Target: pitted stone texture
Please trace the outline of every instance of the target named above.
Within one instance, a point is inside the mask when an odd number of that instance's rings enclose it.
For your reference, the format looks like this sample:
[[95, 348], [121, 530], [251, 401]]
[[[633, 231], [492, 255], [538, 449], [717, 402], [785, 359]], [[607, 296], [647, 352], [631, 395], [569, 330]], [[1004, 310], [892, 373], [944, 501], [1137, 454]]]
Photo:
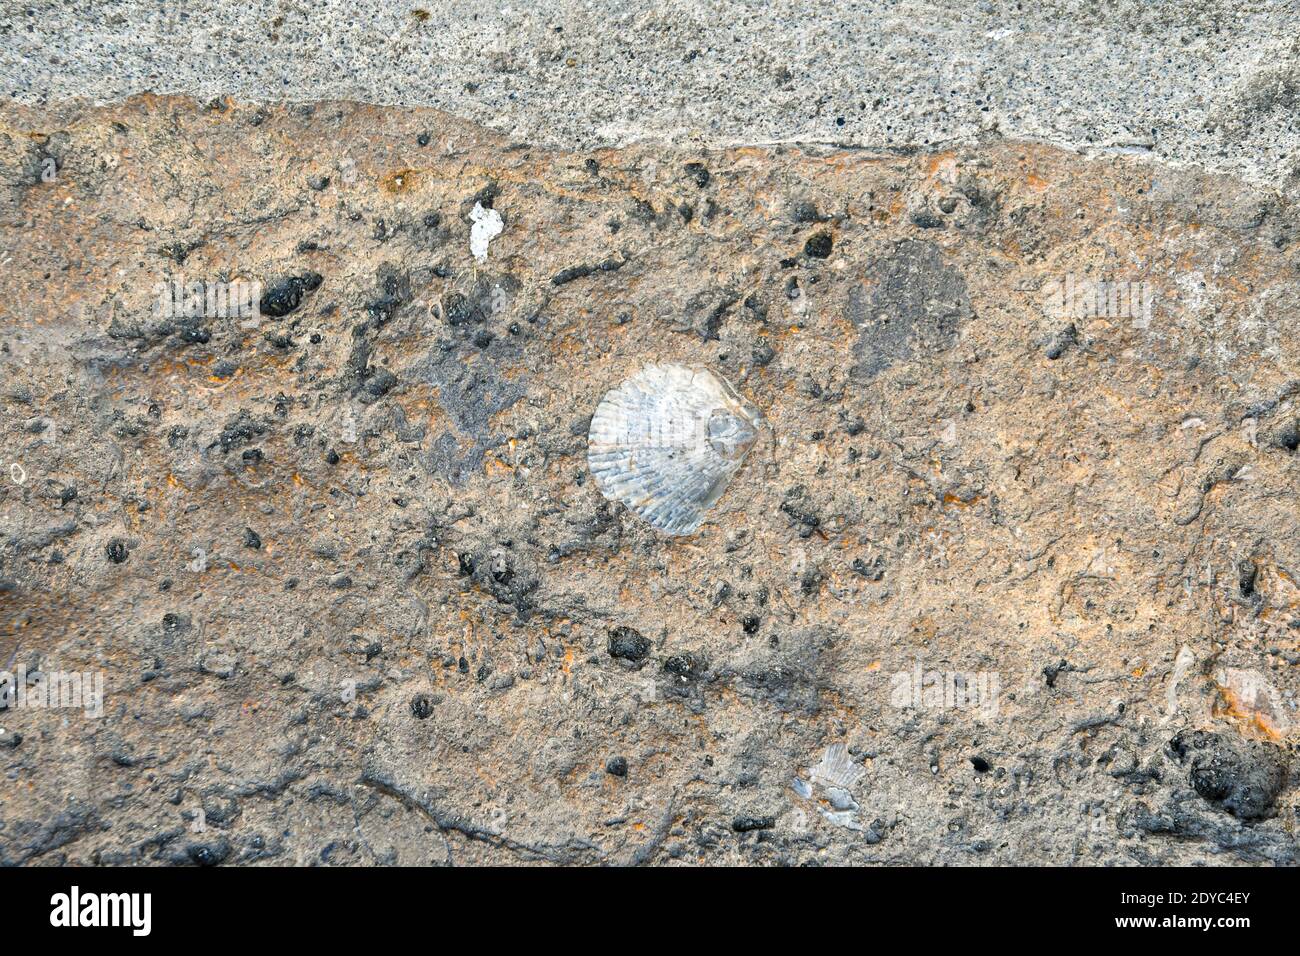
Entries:
[[[19, 708], [4, 712], [0, 861], [33, 862], [1084, 863], [1296, 862], [1294, 782], [1300, 547], [1297, 523], [1300, 282], [1295, 210], [1276, 194], [1123, 156], [1095, 161], [1023, 142], [900, 157], [833, 148], [547, 152], [436, 113], [322, 103], [274, 109], [146, 98], [106, 108], [0, 112], [0, 479], [0, 663], [106, 674], [104, 716]], [[762, 411], [772, 428], [695, 536], [668, 541], [598, 494], [584, 462], [590, 417], [603, 393], [651, 359], [714, 368]], [[302, 285], [262, 319], [158, 313], [158, 288], [171, 280]], [[1072, 278], [1150, 284], [1152, 315], [1052, 310], [1047, 290]], [[862, 772], [848, 788], [812, 785], [809, 770], [838, 742]], [[481, 265], [469, 253], [470, 210], [495, 208], [505, 224]], [[1203, 730], [1213, 748], [1178, 746]]]
[[35, 0], [16, 8], [0, 29], [0, 83], [5, 94], [27, 105], [73, 98], [99, 103], [145, 92], [264, 102], [339, 100], [445, 109], [527, 143], [574, 150], [618, 146], [651, 139], [713, 147], [753, 143], [818, 142], [883, 149], [930, 150], [998, 135], [1097, 153], [1137, 153], [1247, 177], [1270, 188], [1297, 185], [1296, 89], [1300, 89], [1300, 12], [1291, 0], [1125, 0], [1103, 4], [1056, 0], [1021, 5], [960, 0], [868, 0], [810, 5], [802, 0], [731, 0], [642, 3], [561, 0], [543, 5], [476, 0], [419, 5], [321, 0], [279, 0], [275, 4], [203, 0], [171, 5], [140, 0], [73, 6], [53, 0]]

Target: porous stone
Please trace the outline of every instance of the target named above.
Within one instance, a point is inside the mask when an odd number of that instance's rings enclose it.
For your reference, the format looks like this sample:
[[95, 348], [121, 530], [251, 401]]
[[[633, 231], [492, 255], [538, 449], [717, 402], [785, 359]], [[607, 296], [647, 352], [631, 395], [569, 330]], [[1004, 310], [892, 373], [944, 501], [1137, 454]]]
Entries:
[[[576, 152], [527, 145], [432, 110], [328, 102], [276, 107], [146, 96], [107, 106], [0, 107], [0, 538], [0, 664], [105, 675], [103, 714], [9, 706], [0, 863], [966, 863], [1294, 863], [1300, 461], [1292, 438], [1300, 408], [1300, 222], [1279, 192], [1129, 154], [1095, 157], [994, 137], [970, 147], [901, 153], [820, 145], [694, 149], [650, 144]], [[760, 410], [770, 426], [694, 536], [670, 540], [600, 493], [586, 466], [586, 431], [600, 396], [650, 360], [712, 368]], [[176, 279], [274, 289], [266, 315], [159, 314], [157, 287]], [[468, 244], [474, 206], [498, 210], [505, 225], [479, 264]], [[831, 794], [810, 772], [834, 743], [850, 765]], [[52, 180], [32, 174], [49, 150], [60, 158]]]

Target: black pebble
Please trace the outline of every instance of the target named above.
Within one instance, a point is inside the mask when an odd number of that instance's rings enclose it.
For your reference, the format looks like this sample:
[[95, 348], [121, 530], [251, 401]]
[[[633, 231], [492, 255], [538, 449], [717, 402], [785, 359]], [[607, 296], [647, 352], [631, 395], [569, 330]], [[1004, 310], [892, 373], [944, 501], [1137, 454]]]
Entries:
[[1238, 566], [1238, 581], [1240, 593], [1244, 597], [1250, 597], [1254, 592], [1258, 571], [1256, 566], [1251, 560], [1242, 560]]
[[884, 570], [882, 566], [882, 562], [880, 558], [876, 558], [874, 562], [869, 564], [860, 557], [854, 559], [851, 565], [852, 570], [871, 581], [878, 581], [882, 579], [884, 575]]
[[483, 312], [478, 308], [462, 293], [453, 292], [445, 296], [442, 304], [443, 314], [450, 325], [454, 327], [458, 327], [484, 321]]
[[1199, 730], [1179, 733], [1169, 743], [1170, 752], [1182, 763], [1190, 765], [1189, 784], [1201, 798], [1219, 805], [1234, 816], [1244, 820], [1260, 819], [1271, 815], [1285, 781], [1285, 761], [1277, 747], [1258, 741]]
[[210, 340], [211, 336], [210, 332], [193, 322], [186, 322], [180, 327], [179, 336], [182, 341], [188, 344], [205, 344]]
[[787, 491], [780, 508], [790, 519], [800, 525], [800, 536], [806, 538], [811, 536], [820, 525], [820, 517], [811, 509], [806, 489], [803, 485], [797, 485]]
[[365, 392], [376, 398], [382, 397], [395, 387], [398, 381], [397, 377], [389, 370], [381, 367], [373, 369], [365, 384]]
[[709, 171], [703, 164], [696, 162], [686, 164], [685, 169], [688, 175], [695, 183], [700, 188], [707, 186], [711, 178]]
[[1070, 346], [1078, 343], [1078, 332], [1075, 324], [1071, 324], [1055, 335], [1053, 340], [1049, 343], [1045, 354], [1048, 359], [1053, 361], [1059, 359]]
[[822, 215], [815, 204], [810, 201], [804, 200], [795, 204], [792, 211], [792, 216], [795, 222], [805, 224], [826, 222], [829, 217]]
[[227, 841], [222, 840], [209, 843], [193, 844], [186, 848], [186, 854], [193, 863], [200, 866], [214, 866], [220, 864], [229, 856], [231, 848]]
[[833, 241], [829, 232], [819, 232], [810, 237], [806, 242], [804, 250], [806, 255], [813, 258], [824, 259], [829, 257], [833, 249]]
[[129, 556], [129, 551], [125, 543], [120, 539], [114, 537], [107, 545], [105, 551], [110, 561], [116, 564], [120, 564], [126, 561]]
[[633, 628], [622, 626], [609, 629], [608, 652], [612, 657], [633, 662], [643, 662], [648, 654], [651, 646], [650, 641]]
[[628, 764], [626, 758], [621, 756], [617, 756], [609, 759], [606, 763], [605, 768], [606, 772], [613, 776], [622, 777], [626, 777], [628, 770]]
[[283, 278], [272, 283], [265, 291], [259, 303], [260, 314], [274, 318], [283, 317], [298, 308], [302, 301], [304, 294], [314, 291], [319, 287], [323, 280], [319, 273], [307, 272], [302, 275]]
[[1300, 420], [1294, 420], [1280, 426], [1274, 434], [1272, 440], [1272, 446], [1294, 452], [1300, 449]]
[[685, 680], [693, 681], [699, 679], [706, 666], [703, 662], [690, 653], [672, 656], [663, 662], [663, 670]]
[[410, 705], [411, 712], [414, 717], [421, 720], [427, 719], [432, 714], [432, 704], [430, 699], [427, 695], [419, 694], [412, 698]]
[[1045, 679], [1046, 686], [1050, 689], [1055, 687], [1057, 678], [1060, 673], [1072, 670], [1071, 666], [1066, 660], [1062, 660], [1058, 663], [1049, 665], [1043, 668], [1042, 673]]

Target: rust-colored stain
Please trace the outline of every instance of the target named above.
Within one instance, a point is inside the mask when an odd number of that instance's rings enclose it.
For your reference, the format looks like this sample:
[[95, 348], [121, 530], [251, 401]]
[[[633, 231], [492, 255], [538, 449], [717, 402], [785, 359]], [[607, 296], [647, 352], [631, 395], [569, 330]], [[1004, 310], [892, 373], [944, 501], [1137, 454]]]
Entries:
[[412, 168], [405, 168], [388, 173], [380, 179], [381, 188], [387, 193], [396, 194], [408, 192], [416, 188], [422, 174], [419, 170]]
[[1281, 730], [1268, 715], [1255, 708], [1246, 705], [1233, 690], [1225, 686], [1216, 684], [1217, 696], [1212, 711], [1215, 717], [1222, 719], [1229, 719], [1243, 724], [1251, 731], [1273, 741], [1281, 741], [1284, 736]]

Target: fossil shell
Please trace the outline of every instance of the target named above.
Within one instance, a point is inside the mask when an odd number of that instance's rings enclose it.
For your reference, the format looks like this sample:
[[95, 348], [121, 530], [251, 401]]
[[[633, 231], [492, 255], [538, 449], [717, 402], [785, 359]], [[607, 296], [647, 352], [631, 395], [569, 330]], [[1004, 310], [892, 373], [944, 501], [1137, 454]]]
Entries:
[[687, 535], [698, 529], [708, 508], [722, 495], [765, 423], [762, 414], [722, 379], [707, 369], [665, 363], [648, 365], [604, 396], [593, 415], [589, 435], [588, 463], [600, 491], [609, 499], [621, 501], [659, 531], [672, 535]]
[[837, 788], [845, 792], [853, 787], [865, 772], [863, 768], [855, 763], [850, 756], [844, 744], [836, 743], [826, 748], [817, 766], [811, 768], [810, 775], [814, 781], [828, 788]]

